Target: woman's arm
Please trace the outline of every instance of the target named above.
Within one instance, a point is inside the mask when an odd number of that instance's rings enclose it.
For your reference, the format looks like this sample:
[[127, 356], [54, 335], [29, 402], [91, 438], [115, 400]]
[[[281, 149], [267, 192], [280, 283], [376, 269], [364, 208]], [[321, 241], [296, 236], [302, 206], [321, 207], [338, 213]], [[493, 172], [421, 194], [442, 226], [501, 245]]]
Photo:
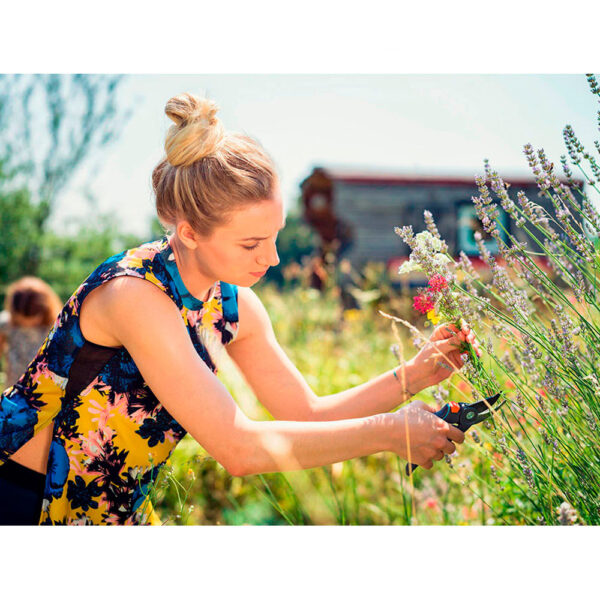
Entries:
[[330, 395], [318, 397], [313, 408], [313, 419], [318, 420], [333, 420], [367, 416], [391, 411], [425, 388], [429, 387], [428, 380], [422, 371], [414, 361], [404, 362], [404, 375], [402, 366], [384, 373], [358, 386]]
[[436, 328], [425, 345], [414, 358], [400, 366], [361, 385], [329, 396], [320, 397], [316, 406], [317, 415], [322, 419], [339, 418], [350, 418], [354, 416], [364, 416], [378, 412], [390, 411], [406, 399], [424, 389], [442, 381], [462, 367], [462, 361], [460, 357], [462, 343], [466, 341], [472, 344], [477, 354], [481, 352], [472, 332], [465, 326], [460, 332], [452, 325], [443, 324]]
[[465, 332], [449, 331], [446, 326], [439, 326], [430, 338], [431, 343], [412, 359], [396, 369], [396, 378], [391, 370], [363, 384], [335, 394], [319, 397], [311, 389], [276, 340], [268, 314], [255, 293], [248, 288], [240, 288], [239, 293], [240, 326], [238, 338], [226, 348], [228, 352], [240, 369], [256, 395], [274, 417], [278, 419], [324, 421], [360, 418], [391, 411], [421, 390], [446, 378], [456, 368], [461, 367], [459, 346], [465, 339]]
[[[428, 408], [418, 403], [396, 413], [361, 419], [354, 419], [332, 423], [304, 422], [261, 422], [249, 420], [237, 406], [224, 386], [200, 358], [194, 349], [179, 312], [170, 299], [150, 282], [127, 277], [113, 280], [92, 292], [84, 304], [95, 294], [95, 299], [88, 307], [86, 322], [94, 324], [93, 331], [103, 331], [128, 349], [144, 378], [159, 400], [176, 420], [219, 462], [233, 475], [310, 468], [390, 449], [407, 459], [406, 429], [410, 431], [410, 460], [428, 468], [443, 456], [442, 451], [451, 452], [455, 449], [447, 438], [460, 442], [464, 439], [463, 434], [432, 414]], [[83, 334], [88, 338], [82, 322]]]

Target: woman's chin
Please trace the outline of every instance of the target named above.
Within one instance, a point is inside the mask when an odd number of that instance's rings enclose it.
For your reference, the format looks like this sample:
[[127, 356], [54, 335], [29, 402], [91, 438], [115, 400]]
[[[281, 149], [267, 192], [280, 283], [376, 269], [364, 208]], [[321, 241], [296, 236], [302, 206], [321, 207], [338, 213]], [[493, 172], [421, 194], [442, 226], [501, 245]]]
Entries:
[[250, 287], [256, 284], [262, 277], [250, 273], [242, 276], [232, 277], [229, 279], [221, 279], [233, 285], [240, 287]]

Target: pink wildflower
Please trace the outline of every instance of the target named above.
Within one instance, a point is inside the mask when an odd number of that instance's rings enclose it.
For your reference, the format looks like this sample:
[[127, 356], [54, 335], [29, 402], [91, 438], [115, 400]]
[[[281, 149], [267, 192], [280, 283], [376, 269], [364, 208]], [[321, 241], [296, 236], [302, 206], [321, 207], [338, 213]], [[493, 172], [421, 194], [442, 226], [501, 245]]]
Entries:
[[435, 509], [438, 507], [437, 500], [432, 497], [428, 497], [425, 502], [425, 506], [430, 509]]
[[440, 274], [435, 274], [429, 281], [429, 287], [431, 291], [435, 292], [439, 292], [444, 289], [448, 287], [448, 282], [444, 276]]
[[416, 295], [413, 300], [413, 308], [424, 314], [434, 309], [434, 303], [430, 294]]

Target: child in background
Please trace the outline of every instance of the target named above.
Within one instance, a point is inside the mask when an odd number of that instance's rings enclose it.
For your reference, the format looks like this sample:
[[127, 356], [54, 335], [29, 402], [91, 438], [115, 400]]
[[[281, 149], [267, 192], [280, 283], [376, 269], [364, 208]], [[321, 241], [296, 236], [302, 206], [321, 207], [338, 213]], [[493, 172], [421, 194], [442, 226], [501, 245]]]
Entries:
[[36, 354], [49, 331], [62, 307], [59, 298], [49, 285], [39, 278], [29, 276], [21, 278], [8, 287], [5, 303], [5, 310], [0, 313], [0, 357], [6, 355], [5, 366], [6, 379], [4, 383], [4, 387], [12, 386], [23, 373]]

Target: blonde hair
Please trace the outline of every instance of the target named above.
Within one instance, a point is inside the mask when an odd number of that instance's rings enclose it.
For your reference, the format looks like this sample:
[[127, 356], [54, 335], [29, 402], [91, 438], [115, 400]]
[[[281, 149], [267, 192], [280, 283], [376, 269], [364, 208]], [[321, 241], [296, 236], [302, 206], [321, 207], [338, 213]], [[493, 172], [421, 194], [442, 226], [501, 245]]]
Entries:
[[231, 212], [246, 205], [271, 199], [277, 172], [272, 160], [257, 141], [245, 135], [226, 132], [216, 114], [219, 108], [213, 101], [186, 93], [171, 98], [166, 104], [165, 113], [174, 123], [167, 132], [165, 147], [166, 157], [153, 169], [152, 180], [156, 201], [157, 215], [163, 226], [172, 227], [180, 219], [186, 219], [195, 231], [202, 235], [210, 235], [214, 227], [226, 223]]
[[9, 312], [12, 321], [15, 315], [19, 315], [23, 317], [43, 316], [41, 325], [47, 326], [51, 326], [55, 320], [62, 307], [62, 303], [57, 295], [51, 287], [41, 279], [31, 276], [26, 276], [10, 284], [7, 289], [5, 301], [5, 310]]

